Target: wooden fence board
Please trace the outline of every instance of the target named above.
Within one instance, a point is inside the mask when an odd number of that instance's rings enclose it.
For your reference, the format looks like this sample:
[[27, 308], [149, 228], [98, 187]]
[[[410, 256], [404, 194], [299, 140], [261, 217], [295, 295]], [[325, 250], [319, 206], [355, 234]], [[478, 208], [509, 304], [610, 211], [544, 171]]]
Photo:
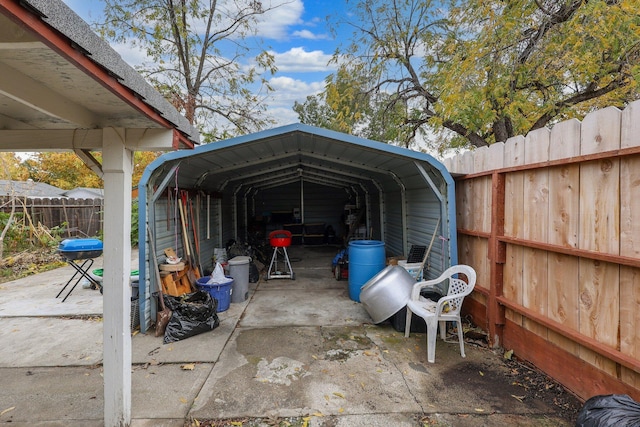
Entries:
[[[621, 159], [620, 188], [620, 255], [634, 257], [640, 257], [640, 156], [628, 156]], [[620, 351], [640, 359], [640, 311], [640, 274], [637, 268], [621, 267], [620, 272]], [[640, 388], [640, 374], [623, 367], [621, 374], [624, 381]]]
[[490, 145], [488, 151], [487, 166], [487, 170], [493, 170], [502, 168], [504, 164], [504, 142], [498, 142]]
[[640, 138], [637, 137], [640, 135], [640, 100], [630, 103], [623, 111], [621, 121], [621, 148], [635, 147], [640, 145]]
[[[620, 311], [619, 268], [617, 264], [608, 263], [581, 258], [579, 265], [580, 271], [579, 275], [580, 291], [579, 297], [580, 321], [580, 332], [584, 335], [614, 348], [618, 348], [618, 330]], [[616, 366], [614, 362], [600, 357], [595, 352], [580, 347], [580, 358], [598, 367], [611, 375], [616, 375]]]
[[581, 123], [576, 118], [556, 124], [552, 129], [550, 138], [551, 140], [549, 148], [549, 160], [555, 160], [574, 157], [580, 155]]
[[[549, 169], [549, 225], [548, 242], [556, 245], [574, 248], [578, 246], [578, 233], [580, 222], [579, 206], [580, 170], [579, 165], [564, 165]], [[579, 331], [579, 259], [574, 256], [550, 253], [548, 259], [548, 317], [576, 331]], [[550, 341], [574, 355], [578, 355], [579, 346], [573, 341], [551, 331], [548, 336]], [[579, 127], [572, 127], [574, 132], [579, 131]], [[579, 147], [578, 143], [573, 146]], [[565, 150], [564, 154], [570, 153]]]
[[[623, 266], [620, 269], [620, 352], [640, 359], [640, 325], [640, 291], [640, 269]], [[636, 387], [640, 387], [640, 374], [622, 366], [621, 377], [623, 381]]]
[[640, 257], [640, 155], [626, 156], [620, 159], [620, 255], [632, 257]]
[[548, 243], [574, 248], [578, 248], [578, 236], [580, 224], [580, 169], [579, 165], [565, 165], [552, 168], [549, 171], [549, 214]]
[[517, 166], [518, 165], [523, 165], [525, 161], [525, 150], [524, 152], [525, 136], [517, 136], [508, 139], [504, 145], [504, 158], [503, 162], [505, 167]]
[[581, 149], [580, 151], [581, 155], [598, 153], [607, 151], [616, 150], [620, 148], [622, 114], [620, 110], [614, 107], [609, 107], [588, 114], [583, 120], [581, 128]]
[[459, 235], [458, 239], [459, 263], [470, 265], [476, 270], [477, 276], [477, 281], [476, 286], [489, 290], [489, 271], [487, 254], [488, 248], [488, 242], [486, 238], [466, 235]]
[[580, 164], [580, 201], [579, 205], [580, 215], [579, 244], [580, 249], [592, 250], [610, 254], [618, 255], [620, 248], [619, 222], [620, 218], [620, 187], [619, 172], [620, 168], [618, 159], [603, 159]]
[[489, 150], [488, 146], [483, 146], [485, 147], [480, 147], [475, 149], [473, 153], [473, 164], [474, 164], [473, 168], [474, 172], [477, 171], [483, 171], [488, 170], [487, 164], [488, 162], [488, 156]]
[[[524, 239], [543, 243], [547, 242], [549, 218], [549, 174], [547, 168], [527, 170], [524, 174], [523, 188], [522, 235]], [[523, 255], [523, 305], [528, 308], [542, 315], [547, 315], [548, 285], [548, 256], [547, 251], [525, 248]], [[549, 143], [550, 131], [545, 128], [529, 133], [525, 139], [524, 149], [525, 153], [525, 162], [528, 164], [544, 162], [548, 160], [549, 152]], [[547, 329], [538, 324], [524, 319], [523, 326], [540, 336], [547, 337]]]
[[514, 172], [505, 175], [505, 199], [509, 201], [505, 203], [504, 233], [506, 236], [513, 237], [523, 238], [524, 234], [523, 228], [524, 190], [524, 186], [525, 172]]
[[459, 163], [460, 169], [459, 173], [464, 173], [466, 174], [473, 173], [474, 169], [474, 165], [473, 152], [469, 151], [468, 151], [464, 153], [463, 154], [461, 158], [461, 162]]
[[[579, 248], [617, 255], [620, 251], [620, 161], [615, 158], [585, 162], [580, 165], [580, 215]], [[619, 326], [620, 277], [618, 265], [585, 259], [581, 259], [579, 264], [580, 290], [579, 304], [580, 312], [580, 332], [590, 338], [595, 339], [614, 348], [618, 348]], [[582, 123], [581, 154], [589, 154], [618, 149], [620, 145], [621, 112], [615, 108], [608, 108], [589, 114]], [[601, 358], [594, 352], [581, 347], [579, 352], [581, 358], [612, 375], [616, 375], [616, 364], [609, 360]]]
[[[523, 261], [524, 251], [521, 246], [507, 244], [506, 249], [506, 259], [503, 274], [503, 295], [510, 300], [522, 306], [523, 302], [522, 286], [523, 282]], [[505, 312], [506, 318], [521, 326], [522, 324], [522, 316], [508, 309]]]
[[550, 130], [546, 128], [540, 128], [529, 133], [525, 138], [524, 148], [525, 154], [525, 163], [530, 164], [544, 162], [549, 159], [550, 140]]
[[[548, 259], [548, 310], [547, 314], [549, 318], [563, 325], [576, 331], [579, 331], [580, 310], [578, 305], [580, 288], [579, 283], [579, 262], [578, 258], [568, 255], [550, 253]], [[577, 356], [579, 348], [578, 344], [571, 340], [553, 331], [549, 331], [548, 337], [550, 341], [568, 352]]]
[[[505, 203], [505, 217], [504, 232], [506, 236], [513, 237], [522, 237], [522, 212], [524, 208], [523, 192], [524, 190], [524, 172], [515, 172], [506, 174], [505, 179], [505, 198], [508, 202]], [[507, 140], [504, 147], [504, 166], [507, 167], [515, 166], [524, 164], [525, 155], [524, 146], [525, 141], [524, 137], [514, 137]]]
[[457, 190], [456, 199], [457, 218], [458, 220], [457, 227], [464, 229], [472, 229], [474, 217], [473, 206], [473, 194], [475, 181], [471, 179], [472, 180], [466, 180], [457, 184], [456, 189]]
[[492, 183], [491, 176], [484, 176], [475, 179], [475, 188], [472, 196], [474, 201], [473, 206], [474, 211], [473, 216], [474, 219], [473, 230], [490, 233], [491, 229], [491, 210], [486, 208], [491, 206], [491, 199]]
[[[529, 248], [523, 248], [523, 276], [522, 289], [523, 306], [542, 315], [547, 315], [548, 283], [548, 264], [547, 260], [548, 256], [546, 251]], [[547, 329], [534, 322], [524, 319], [523, 326], [527, 329], [545, 338], [547, 337]]]

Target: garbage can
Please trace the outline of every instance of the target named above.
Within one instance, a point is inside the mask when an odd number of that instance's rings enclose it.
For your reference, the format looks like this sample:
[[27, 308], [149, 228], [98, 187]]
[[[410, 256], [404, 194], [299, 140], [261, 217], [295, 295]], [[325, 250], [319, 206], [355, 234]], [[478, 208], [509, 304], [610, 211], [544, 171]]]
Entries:
[[247, 256], [237, 256], [228, 260], [229, 270], [229, 275], [234, 279], [233, 290], [231, 298], [231, 302], [234, 303], [244, 302], [248, 297], [249, 273], [249, 266], [251, 258]]

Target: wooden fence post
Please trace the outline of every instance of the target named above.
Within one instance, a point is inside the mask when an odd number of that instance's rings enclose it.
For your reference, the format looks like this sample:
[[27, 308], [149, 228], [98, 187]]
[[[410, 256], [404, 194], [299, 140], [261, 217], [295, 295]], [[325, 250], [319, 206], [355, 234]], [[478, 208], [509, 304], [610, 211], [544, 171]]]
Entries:
[[489, 240], [490, 282], [489, 296], [487, 303], [487, 313], [489, 332], [489, 343], [491, 347], [497, 347], [501, 345], [503, 333], [503, 327], [505, 323], [505, 308], [499, 303], [497, 298], [502, 296], [503, 292], [503, 279], [504, 265], [506, 258], [506, 244], [498, 239], [504, 235], [505, 205], [505, 174], [493, 171], [492, 176], [491, 211], [491, 232]]

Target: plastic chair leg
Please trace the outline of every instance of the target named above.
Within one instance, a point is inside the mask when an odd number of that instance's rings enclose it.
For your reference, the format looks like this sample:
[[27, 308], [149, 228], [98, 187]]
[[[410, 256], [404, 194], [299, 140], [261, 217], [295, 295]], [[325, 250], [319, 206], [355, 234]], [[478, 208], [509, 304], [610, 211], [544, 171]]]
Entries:
[[460, 349], [461, 357], [466, 357], [464, 349], [464, 334], [460, 318], [458, 318], [456, 322], [458, 332], [458, 336]]
[[411, 325], [412, 315], [412, 313], [409, 307], [407, 305], [406, 308], [406, 312], [405, 331], [405, 338], [408, 337], [409, 337]]
[[425, 319], [427, 328], [427, 358], [429, 363], [435, 363], [435, 352], [438, 323], [437, 319], [435, 318]]
[[439, 324], [440, 336], [443, 341], [446, 340], [447, 325], [447, 321], [440, 321]]

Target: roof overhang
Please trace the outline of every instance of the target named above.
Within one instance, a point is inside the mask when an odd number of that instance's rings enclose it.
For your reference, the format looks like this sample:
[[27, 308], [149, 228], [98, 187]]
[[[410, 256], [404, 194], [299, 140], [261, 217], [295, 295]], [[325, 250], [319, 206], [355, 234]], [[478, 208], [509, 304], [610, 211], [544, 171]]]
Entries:
[[200, 142], [197, 130], [182, 116], [105, 42], [93, 32], [89, 26], [62, 2], [49, 0], [0, 0], [0, 119], [0, 151], [102, 150], [102, 128], [118, 128], [126, 130], [127, 149], [148, 151], [192, 148]]

